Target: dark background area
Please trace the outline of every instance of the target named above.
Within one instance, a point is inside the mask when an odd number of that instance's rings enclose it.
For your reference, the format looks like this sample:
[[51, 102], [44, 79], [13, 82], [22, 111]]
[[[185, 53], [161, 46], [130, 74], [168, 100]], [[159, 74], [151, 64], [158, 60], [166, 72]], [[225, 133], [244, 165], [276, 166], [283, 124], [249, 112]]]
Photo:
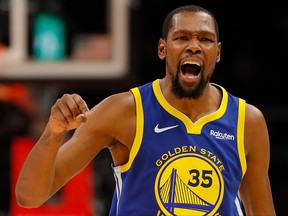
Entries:
[[[270, 133], [271, 151], [270, 177], [275, 205], [278, 215], [285, 215], [288, 210], [287, 204], [288, 185], [282, 180], [288, 164], [286, 159], [287, 143], [285, 136], [288, 122], [288, 111], [286, 89], [286, 73], [285, 64], [288, 57], [286, 38], [288, 38], [288, 14], [283, 2], [271, 1], [267, 4], [248, 1], [222, 1], [164, 0], [150, 1], [140, 0], [127, 1], [130, 5], [130, 68], [126, 75], [123, 79], [107, 80], [35, 80], [21, 80], [39, 91], [45, 91], [52, 86], [58, 89], [57, 94], [61, 95], [65, 92], [77, 92], [84, 98], [91, 107], [107, 96], [116, 92], [128, 90], [136, 85], [140, 85], [164, 76], [164, 62], [160, 61], [157, 55], [157, 48], [158, 40], [161, 36], [162, 24], [167, 13], [175, 7], [186, 4], [198, 4], [205, 7], [213, 13], [218, 21], [222, 46], [221, 62], [218, 64], [212, 81], [224, 86], [230, 92], [245, 99], [249, 103], [256, 105], [265, 115]], [[104, 198], [104, 205], [109, 205], [113, 188], [113, 182], [112, 172], [109, 168], [111, 161], [107, 152], [103, 152], [95, 161], [95, 169], [102, 180], [97, 189], [99, 199]], [[92, 9], [88, 7], [81, 10], [77, 10], [78, 1], [71, 0], [69, 1], [58, 1], [63, 3], [62, 7], [64, 11], [66, 6], [71, 8], [79, 19]], [[92, 18], [89, 22], [85, 23], [86, 29], [91, 25], [95, 25], [96, 21]], [[100, 23], [98, 27], [105, 31], [105, 27]], [[12, 81], [3, 80], [4, 83]], [[74, 26], [71, 24], [70, 29]]]

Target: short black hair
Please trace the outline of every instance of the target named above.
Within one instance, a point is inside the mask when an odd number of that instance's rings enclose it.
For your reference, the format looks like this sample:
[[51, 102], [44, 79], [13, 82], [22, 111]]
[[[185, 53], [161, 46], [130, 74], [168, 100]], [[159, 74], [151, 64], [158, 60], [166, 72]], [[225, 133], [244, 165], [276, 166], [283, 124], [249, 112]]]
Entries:
[[200, 6], [196, 5], [183, 5], [185, 6], [181, 6], [169, 12], [164, 21], [162, 31], [162, 38], [166, 40], [167, 39], [169, 30], [172, 28], [172, 19], [175, 14], [179, 14], [178, 13], [187, 11], [188, 12], [202, 12], [206, 13], [212, 17], [213, 18], [216, 32], [217, 41], [219, 41], [219, 30], [217, 21], [215, 17], [211, 12], [204, 8]]

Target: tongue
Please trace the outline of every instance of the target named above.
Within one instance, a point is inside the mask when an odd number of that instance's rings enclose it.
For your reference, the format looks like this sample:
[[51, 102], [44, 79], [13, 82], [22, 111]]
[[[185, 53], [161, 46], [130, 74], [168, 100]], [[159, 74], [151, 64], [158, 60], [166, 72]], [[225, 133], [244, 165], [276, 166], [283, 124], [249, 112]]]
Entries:
[[194, 65], [193, 65], [185, 64], [187, 65], [183, 65], [181, 68], [183, 74], [187, 76], [190, 76], [197, 75], [198, 66]]

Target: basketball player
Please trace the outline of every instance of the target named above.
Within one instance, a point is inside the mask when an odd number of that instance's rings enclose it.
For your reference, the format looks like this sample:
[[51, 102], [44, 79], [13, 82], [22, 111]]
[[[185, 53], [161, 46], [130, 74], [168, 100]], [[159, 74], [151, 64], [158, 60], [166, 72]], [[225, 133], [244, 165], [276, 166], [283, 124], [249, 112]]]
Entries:
[[[39, 140], [25, 161], [17, 183], [16, 194], [19, 205], [26, 207], [39, 207], [96, 157], [102, 149], [109, 148], [113, 159], [113, 170], [116, 186], [111, 208], [110, 215], [128, 216], [133, 215], [230, 215], [276, 215], [273, 202], [268, 172], [270, 159], [269, 138], [265, 119], [261, 111], [244, 100], [232, 95], [221, 86], [209, 82], [215, 67], [220, 60], [221, 49], [217, 22], [210, 12], [198, 6], [189, 5], [178, 8], [169, 13], [164, 22], [163, 33], [158, 45], [158, 54], [160, 59], [166, 62], [166, 76], [122, 93], [109, 96], [90, 110], [78, 94], [64, 94], [62, 98], [58, 99], [52, 108], [48, 124]], [[72, 138], [64, 144], [61, 143], [67, 132], [76, 129]]]

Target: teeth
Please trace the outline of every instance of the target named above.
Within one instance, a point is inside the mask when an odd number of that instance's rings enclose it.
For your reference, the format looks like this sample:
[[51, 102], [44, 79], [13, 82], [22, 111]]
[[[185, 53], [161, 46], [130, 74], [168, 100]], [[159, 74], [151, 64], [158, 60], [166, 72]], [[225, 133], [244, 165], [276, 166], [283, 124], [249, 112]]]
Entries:
[[199, 62], [191, 61], [186, 61], [182, 64], [192, 64], [200, 66], [200, 63]]

